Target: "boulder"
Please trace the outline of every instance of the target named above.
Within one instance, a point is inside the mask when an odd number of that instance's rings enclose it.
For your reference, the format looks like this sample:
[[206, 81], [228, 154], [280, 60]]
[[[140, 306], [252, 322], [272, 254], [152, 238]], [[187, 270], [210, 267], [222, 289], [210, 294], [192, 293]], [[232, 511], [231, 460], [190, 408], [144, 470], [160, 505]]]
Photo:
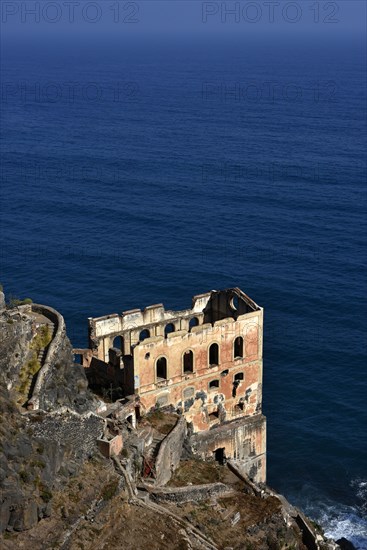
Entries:
[[38, 522], [38, 508], [37, 504], [34, 500], [30, 500], [26, 502], [20, 507], [15, 508], [11, 513], [9, 523], [15, 531], [22, 531], [30, 529], [35, 526]]
[[342, 538], [336, 541], [336, 542], [340, 547], [341, 550], [356, 550], [356, 547], [349, 541], [343, 537]]

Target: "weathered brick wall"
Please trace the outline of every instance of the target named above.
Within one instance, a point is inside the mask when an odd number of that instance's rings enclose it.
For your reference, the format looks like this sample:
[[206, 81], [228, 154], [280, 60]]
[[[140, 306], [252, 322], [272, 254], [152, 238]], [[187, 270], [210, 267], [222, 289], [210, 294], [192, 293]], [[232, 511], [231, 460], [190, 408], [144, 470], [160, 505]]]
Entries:
[[[261, 411], [262, 395], [262, 311], [257, 311], [241, 317], [235, 323], [232, 318], [219, 321], [213, 326], [208, 324], [196, 327], [190, 332], [171, 333], [167, 338], [150, 338], [140, 343], [134, 350], [135, 379], [136, 389], [146, 410], [153, 408], [158, 400], [165, 399], [167, 403], [182, 408], [188, 421], [193, 423], [194, 431], [206, 430], [220, 421], [231, 420], [236, 417], [253, 415]], [[156, 362], [159, 357], [165, 357], [167, 361], [167, 380], [158, 380], [156, 376]], [[192, 373], [183, 372], [183, 355], [190, 350], [194, 353], [194, 367]], [[209, 366], [209, 346], [216, 342], [219, 347], [219, 365]], [[237, 336], [242, 336], [244, 341], [243, 357], [234, 359], [234, 342]], [[234, 378], [240, 373], [244, 376], [234, 391]], [[210, 389], [209, 384], [214, 380], [218, 380], [218, 388]], [[192, 397], [185, 400], [185, 390], [192, 390]], [[221, 413], [221, 418], [209, 417], [213, 413]]]
[[101, 453], [107, 458], [109, 458], [113, 456], [117, 456], [121, 451], [123, 447], [123, 442], [122, 435], [116, 435], [113, 439], [109, 440], [99, 439], [97, 441], [97, 445]]

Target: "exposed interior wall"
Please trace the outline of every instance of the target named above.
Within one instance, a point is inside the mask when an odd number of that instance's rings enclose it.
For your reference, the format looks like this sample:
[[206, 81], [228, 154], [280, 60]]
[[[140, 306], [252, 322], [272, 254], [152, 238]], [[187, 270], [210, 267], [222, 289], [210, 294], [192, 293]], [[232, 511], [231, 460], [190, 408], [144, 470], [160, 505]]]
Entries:
[[247, 296], [237, 289], [228, 289], [230, 290], [214, 291], [211, 293], [211, 297], [204, 310], [204, 323], [212, 323], [230, 317], [237, 319], [238, 316], [255, 311], [257, 308], [256, 304]]

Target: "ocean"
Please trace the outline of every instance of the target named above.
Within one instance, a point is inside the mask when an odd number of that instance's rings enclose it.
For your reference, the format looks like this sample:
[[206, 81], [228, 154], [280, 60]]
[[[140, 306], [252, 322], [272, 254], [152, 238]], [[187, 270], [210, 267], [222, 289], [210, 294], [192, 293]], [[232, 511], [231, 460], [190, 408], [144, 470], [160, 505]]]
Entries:
[[303, 33], [257, 35], [251, 32], [185, 37], [148, 35], [143, 39], [128, 34], [64, 39], [56, 33], [10, 37], [3, 43], [2, 92], [1, 282], [7, 294], [54, 306], [65, 316], [70, 339], [75, 347], [87, 345], [87, 318], [163, 302], [167, 308], [189, 308], [192, 296], [209, 290], [238, 286], [265, 309], [264, 360], [264, 411], [268, 420], [268, 484], [320, 523], [331, 538], [347, 537], [360, 549], [367, 549], [366, 394], [366, 281], [364, 275], [366, 252], [365, 122], [366, 114], [365, 55], [360, 37], [348, 35], [325, 41], [320, 33], [311, 38]]

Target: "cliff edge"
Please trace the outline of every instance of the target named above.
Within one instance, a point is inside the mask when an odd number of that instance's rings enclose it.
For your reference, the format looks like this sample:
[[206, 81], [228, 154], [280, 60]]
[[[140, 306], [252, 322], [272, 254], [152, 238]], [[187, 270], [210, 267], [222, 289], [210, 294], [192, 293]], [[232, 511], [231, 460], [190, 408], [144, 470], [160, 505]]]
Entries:
[[325, 539], [312, 523], [282, 497], [264, 486], [258, 486], [238, 472], [235, 464], [219, 464], [198, 459], [194, 455], [186, 420], [177, 413], [157, 411], [140, 419], [138, 427], [130, 424], [127, 414], [134, 402], [102, 404], [90, 391], [83, 368], [73, 362], [72, 349], [62, 316], [49, 306], [20, 302], [7, 306], [0, 291], [0, 546], [6, 550], [32, 547], [36, 549], [51, 548], [63, 550], [103, 548], [133, 550], [148, 547], [152, 549], [204, 550], [336, 550], [343, 547]]

